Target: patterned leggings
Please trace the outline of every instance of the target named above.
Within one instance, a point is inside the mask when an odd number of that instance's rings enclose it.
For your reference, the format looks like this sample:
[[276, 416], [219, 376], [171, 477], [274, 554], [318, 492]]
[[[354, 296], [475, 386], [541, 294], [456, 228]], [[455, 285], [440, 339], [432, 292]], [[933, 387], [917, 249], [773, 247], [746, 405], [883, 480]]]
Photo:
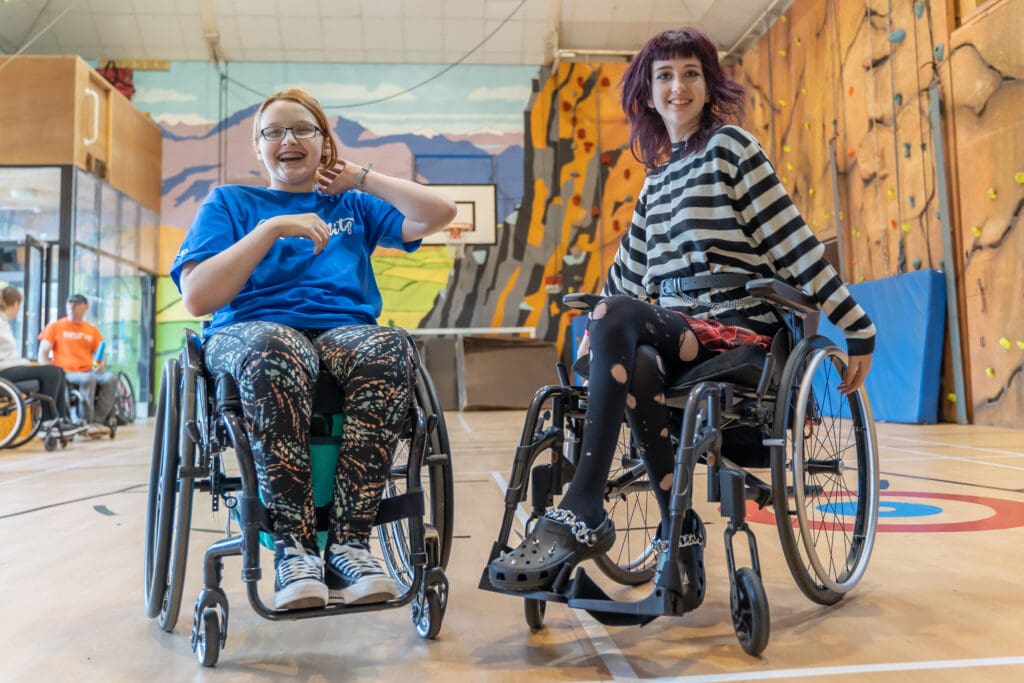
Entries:
[[328, 533], [328, 543], [367, 542], [389, 470], [399, 432], [409, 410], [411, 398], [410, 355], [404, 336], [399, 330], [371, 325], [345, 326], [326, 331], [301, 331], [276, 323], [257, 321], [230, 325], [215, 333], [205, 344], [205, 363], [213, 376], [226, 373], [236, 380], [262, 494], [271, 514], [277, 546], [292, 535], [313, 553], [317, 548], [309, 444], [313, 391], [321, 362], [343, 389], [343, 412], [345, 416], [334, 489], [333, 512]]

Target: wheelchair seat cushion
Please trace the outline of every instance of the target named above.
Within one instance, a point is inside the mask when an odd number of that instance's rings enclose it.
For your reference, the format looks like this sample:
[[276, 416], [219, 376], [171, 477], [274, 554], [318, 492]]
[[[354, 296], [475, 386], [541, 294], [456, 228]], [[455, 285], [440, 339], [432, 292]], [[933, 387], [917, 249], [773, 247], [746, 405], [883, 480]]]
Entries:
[[670, 395], [676, 394], [686, 390], [700, 382], [710, 380], [730, 382], [741, 385], [755, 387], [760, 379], [765, 363], [767, 351], [759, 345], [748, 344], [720, 353], [708, 360], [693, 367], [674, 380], [666, 392]]
[[28, 379], [24, 380], [19, 380], [14, 383], [20, 391], [25, 394], [37, 393], [40, 391], [41, 385], [39, 381], [35, 379]]

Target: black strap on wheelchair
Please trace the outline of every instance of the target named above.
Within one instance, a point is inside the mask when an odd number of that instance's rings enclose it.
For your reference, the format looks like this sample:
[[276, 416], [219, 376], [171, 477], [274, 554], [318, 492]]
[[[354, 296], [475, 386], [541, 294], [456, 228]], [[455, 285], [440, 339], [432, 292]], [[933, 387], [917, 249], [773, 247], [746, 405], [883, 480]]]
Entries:
[[730, 288], [741, 287], [754, 278], [747, 274], [733, 273], [720, 273], [716, 274], [708, 274], [686, 277], [665, 278], [659, 282], [660, 295], [669, 297], [681, 294], [718, 288]]
[[[376, 517], [373, 526], [377, 526], [416, 516], [423, 516], [425, 512], [424, 498], [421, 491], [420, 493], [407, 493], [387, 498], [381, 500]], [[316, 527], [318, 531], [328, 530], [332, 513], [331, 505], [316, 507]]]

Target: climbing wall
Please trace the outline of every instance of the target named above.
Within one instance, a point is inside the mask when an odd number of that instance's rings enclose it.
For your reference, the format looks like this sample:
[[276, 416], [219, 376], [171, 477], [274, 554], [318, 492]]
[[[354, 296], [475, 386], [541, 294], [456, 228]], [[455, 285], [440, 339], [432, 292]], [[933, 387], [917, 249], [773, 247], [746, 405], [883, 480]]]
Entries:
[[968, 375], [975, 423], [1024, 428], [1024, 226], [1020, 220], [1024, 207], [1024, 63], [1024, 0], [1004, 0], [988, 4], [952, 33], [949, 45], [948, 66], [951, 88], [947, 95], [947, 110], [951, 112], [959, 181], [956, 193], [959, 206], [960, 265], [965, 295], [964, 315], [967, 325], [966, 349], [971, 359]]
[[447, 290], [425, 321], [424, 326], [495, 326], [526, 325], [536, 327], [538, 337], [563, 343], [574, 312], [560, 304], [564, 293], [599, 290], [618, 243], [630, 222], [635, 198], [643, 182], [643, 169], [628, 150], [629, 125], [618, 103], [618, 84], [626, 65], [562, 63], [552, 72], [543, 72], [525, 115], [523, 200], [508, 228], [499, 230], [497, 246], [486, 248], [465, 247], [455, 263]]

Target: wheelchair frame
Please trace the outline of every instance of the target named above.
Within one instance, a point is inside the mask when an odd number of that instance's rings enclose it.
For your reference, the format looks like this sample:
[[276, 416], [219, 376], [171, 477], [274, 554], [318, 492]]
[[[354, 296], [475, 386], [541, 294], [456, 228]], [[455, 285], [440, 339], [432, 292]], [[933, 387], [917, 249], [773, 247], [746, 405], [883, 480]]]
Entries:
[[[37, 380], [29, 379], [14, 381], [0, 376], [0, 423], [8, 422], [0, 428], [0, 448], [16, 448], [27, 443], [39, 433], [43, 424], [41, 409], [45, 402], [50, 408], [52, 413], [56, 416], [56, 405], [53, 397], [39, 392], [39, 384]], [[59, 444], [62, 448], [66, 447], [75, 435], [84, 431], [84, 427], [76, 427], [65, 429], [57, 423], [46, 428], [43, 435], [44, 446], [47, 451], [54, 451]], [[25, 430], [26, 422], [30, 426]]]
[[[530, 592], [499, 589], [492, 584], [486, 567], [478, 587], [523, 598], [526, 621], [533, 631], [542, 627], [545, 603], [556, 602], [587, 611], [602, 623], [612, 625], [644, 624], [659, 616], [685, 614], [700, 605], [704, 595], [684, 590], [679, 564], [684, 515], [692, 507], [693, 475], [698, 461], [708, 465], [707, 501], [721, 504], [721, 515], [729, 520], [724, 533], [733, 627], [743, 650], [755, 657], [766, 648], [770, 633], [769, 605], [763, 587], [756, 537], [745, 519], [748, 499], [762, 509], [771, 504], [787, 565], [802, 593], [823, 606], [836, 603], [859, 582], [869, 562], [877, 526], [879, 479], [875, 430], [864, 387], [847, 397], [856, 459], [857, 489], [826, 492], [822, 483], [845, 485], [843, 452], [817, 458], [815, 433], [827, 420], [818, 403], [832, 394], [814, 387], [819, 371], [843, 373], [847, 356], [826, 337], [814, 335], [801, 339], [789, 351], [774, 393], [771, 388], [779, 362], [776, 346], [765, 357], [756, 386], [737, 383], [725, 373], [675, 385], [666, 390], [667, 406], [683, 409], [674, 468], [667, 541], [652, 540], [645, 553], [658, 553], [653, 590], [638, 601], [614, 601], [582, 569], [563, 565], [550, 589]], [[539, 388], [531, 403], [513, 462], [505, 497], [505, 512], [487, 563], [511, 549], [509, 539], [518, 507], [532, 490], [530, 521], [540, 518], [572, 476], [578, 459], [587, 388], [571, 385], [564, 365], [558, 363], [559, 384]], [[722, 455], [723, 429], [738, 425], [758, 427], [771, 455], [771, 483], [765, 482]], [[781, 282], [769, 279], [749, 282], [746, 291], [778, 307], [794, 340], [801, 336], [800, 319], [817, 312], [816, 300]], [[638, 485], [649, 486], [644, 465], [636, 458], [606, 484], [606, 502], [636, 492]], [[842, 527], [846, 557], [837, 563], [829, 541], [826, 560], [817, 546], [823, 535]], [[732, 542], [737, 532], [746, 535], [751, 566], [738, 568]], [[583, 309], [593, 308], [601, 297], [589, 295], [567, 295], [566, 304]], [[843, 516], [853, 501], [854, 521], [848, 536], [845, 522], [836, 522], [834, 517]], [[544, 451], [551, 452], [551, 465], [533, 465]], [[598, 566], [619, 583], [639, 584], [615, 576], [598, 562]], [[553, 408], [540, 416], [548, 400]], [[818, 502], [824, 493], [824, 511]], [[565, 439], [566, 426], [573, 434]]]
[[[190, 643], [201, 665], [213, 667], [226, 641], [229, 606], [221, 586], [224, 557], [242, 555], [241, 579], [246, 583], [248, 601], [255, 612], [268, 620], [295, 620], [380, 610], [411, 604], [411, 618], [420, 637], [436, 638], [447, 606], [448, 582], [444, 572], [451, 552], [453, 513], [453, 480], [449, 442], [440, 403], [410, 337], [406, 336], [414, 362], [415, 391], [405, 432], [399, 438], [399, 448], [408, 445], [408, 451], [396, 457], [375, 524], [389, 570], [400, 585], [402, 594], [387, 602], [362, 605], [331, 605], [314, 609], [274, 610], [259, 596], [260, 562], [260, 531], [270, 531], [269, 518], [260, 497], [254, 461], [244, 426], [237, 392], [218, 380], [213, 393], [202, 361], [200, 336], [186, 329], [186, 342], [179, 356], [165, 362], [158, 401], [148, 502], [145, 565], [145, 611], [166, 632], [174, 630], [182, 598], [194, 490], [211, 492], [213, 510], [218, 511], [221, 500], [238, 517], [239, 533], [230, 533], [232, 515], [228, 515], [227, 536], [208, 547], [203, 562], [204, 586], [195, 603]], [[240, 476], [227, 476], [221, 453], [230, 447], [235, 451]]]

